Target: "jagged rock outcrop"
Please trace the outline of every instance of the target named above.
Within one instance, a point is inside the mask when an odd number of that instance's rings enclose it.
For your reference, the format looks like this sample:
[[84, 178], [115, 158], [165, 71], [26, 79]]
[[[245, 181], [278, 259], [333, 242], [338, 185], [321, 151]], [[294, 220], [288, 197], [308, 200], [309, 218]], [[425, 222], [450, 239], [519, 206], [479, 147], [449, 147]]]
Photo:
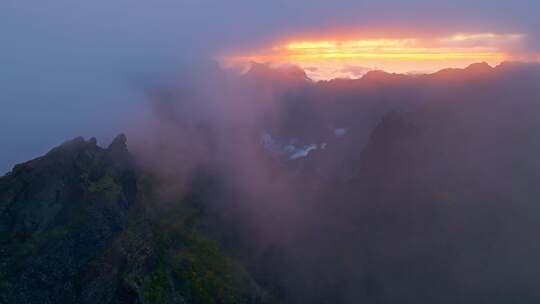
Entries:
[[84, 283], [82, 279], [92, 260], [103, 251], [126, 226], [129, 207], [135, 204], [137, 192], [137, 178], [131, 156], [123, 144], [126, 136], [120, 135], [107, 150], [96, 145], [95, 139], [86, 141], [81, 137], [71, 140], [52, 150], [44, 156], [16, 166], [9, 174], [0, 179], [0, 265], [2, 285], [4, 289], [0, 298], [4, 303], [43, 303], [76, 302]]
[[[127, 148], [125, 135], [118, 135], [107, 148], [98, 147], [94, 138], [87, 141], [80, 137], [66, 142], [43, 156], [16, 166], [12, 171], [0, 179], [0, 303], [252, 303], [264, 303], [267, 297], [242, 267], [224, 254], [216, 243], [197, 231], [190, 223], [204, 221], [201, 209], [205, 202], [195, 194], [164, 199], [154, 190], [155, 180], [140, 173]], [[174, 210], [161, 211], [162, 205], [175, 206]]]

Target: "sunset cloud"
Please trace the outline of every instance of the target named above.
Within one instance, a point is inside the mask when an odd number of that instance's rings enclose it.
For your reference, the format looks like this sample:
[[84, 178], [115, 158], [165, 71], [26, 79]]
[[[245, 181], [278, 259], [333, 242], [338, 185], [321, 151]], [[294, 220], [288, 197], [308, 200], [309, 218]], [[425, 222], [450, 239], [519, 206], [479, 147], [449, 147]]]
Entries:
[[308, 75], [314, 79], [327, 79], [346, 76], [360, 77], [366, 72], [373, 69], [382, 69], [390, 72], [405, 73], [422, 71], [429, 72], [444, 68], [454, 67], [459, 68], [477, 62], [486, 62], [493, 65], [515, 58], [513, 54], [521, 49], [526, 35], [518, 33], [458, 33], [446, 36], [413, 38], [409, 37], [397, 38], [358, 38], [344, 37], [318, 39], [311, 37], [304, 39], [296, 38], [275, 44], [271, 47], [225, 56], [222, 60], [227, 66], [241, 63], [252, 62], [276, 64], [294, 64], [306, 69]]

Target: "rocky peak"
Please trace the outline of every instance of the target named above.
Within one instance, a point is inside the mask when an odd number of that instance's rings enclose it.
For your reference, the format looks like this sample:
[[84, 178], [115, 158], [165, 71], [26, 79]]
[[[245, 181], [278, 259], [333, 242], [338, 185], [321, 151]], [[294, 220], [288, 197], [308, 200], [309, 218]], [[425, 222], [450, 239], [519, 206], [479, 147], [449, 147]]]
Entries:
[[[137, 192], [137, 175], [126, 147], [126, 139], [124, 135], [119, 135], [108, 150], [99, 147], [95, 138], [86, 140], [80, 137], [67, 141], [43, 156], [16, 166], [12, 173], [0, 178], [0, 275], [11, 287], [4, 290], [0, 287], [0, 303], [36, 303], [83, 302], [68, 299], [83, 297], [74, 286], [78, 286], [80, 278], [91, 269], [91, 261], [103, 254], [107, 247], [123, 230], [126, 225], [128, 212], [135, 203]], [[25, 267], [20, 268], [14, 267], [10, 261], [16, 261]], [[26, 251], [19, 248], [32, 248]]]
[[118, 150], [122, 151], [126, 150], [127, 152], [127, 137], [123, 133], [116, 136], [108, 147], [109, 150]]

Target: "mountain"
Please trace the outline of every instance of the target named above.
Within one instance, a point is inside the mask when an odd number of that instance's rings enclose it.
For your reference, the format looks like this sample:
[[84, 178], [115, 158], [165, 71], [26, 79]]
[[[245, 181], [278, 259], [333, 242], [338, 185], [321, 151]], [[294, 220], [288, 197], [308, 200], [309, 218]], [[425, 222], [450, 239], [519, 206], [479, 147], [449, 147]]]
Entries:
[[[392, 112], [386, 115], [373, 132], [370, 140], [359, 159], [355, 177], [349, 181], [333, 199], [338, 202], [336, 217], [347, 218], [359, 226], [341, 233], [348, 233], [346, 239], [359, 241], [365, 248], [354, 253], [356, 257], [369, 262], [364, 279], [364, 293], [358, 292], [353, 298], [386, 303], [476, 303], [480, 299], [496, 303], [506, 303], [519, 297], [521, 303], [536, 303], [540, 295], [530, 284], [538, 279], [540, 247], [536, 246], [540, 192], [535, 186], [540, 180], [540, 136], [532, 131], [540, 127], [534, 116], [540, 113], [538, 100], [531, 100], [530, 94], [497, 103], [492, 101], [480, 107], [474, 107], [475, 100], [457, 104], [446, 102], [411, 113]], [[463, 104], [470, 105], [464, 113]]]
[[475, 303], [479, 301], [506, 303], [518, 298], [521, 303], [536, 303], [540, 295], [530, 284], [536, 280], [540, 265], [537, 261], [540, 249], [536, 244], [540, 193], [535, 185], [540, 182], [540, 135], [534, 131], [539, 129], [540, 100], [536, 83], [540, 74], [538, 68], [525, 70], [519, 66], [503, 71], [503, 67], [491, 68], [481, 65], [454, 73], [466, 73], [471, 69], [480, 74], [458, 85], [452, 83], [452, 94], [427, 102], [410, 112], [393, 111], [386, 113], [371, 134], [369, 141], [353, 164], [355, 175], [327, 199], [338, 203], [331, 208], [337, 218], [346, 218], [358, 226], [336, 230], [347, 234], [346, 239], [364, 245], [352, 255], [369, 263], [359, 263], [364, 270], [359, 279], [362, 285], [352, 297], [356, 301], [391, 303]]
[[[394, 75], [376, 71], [359, 80], [332, 80], [284, 93], [282, 119], [272, 134], [283, 142], [293, 137], [296, 145], [326, 143], [325, 148], [313, 150], [304, 157], [286, 161], [285, 166], [297, 179], [288, 182], [294, 190], [285, 194], [304, 206], [303, 213], [295, 214], [296, 222], [290, 225], [276, 219], [270, 223], [287, 227], [282, 230], [288, 241], [266, 251], [268, 262], [274, 267], [264, 270], [278, 278], [278, 284], [290, 303], [475, 303], [480, 302], [507, 303], [517, 298], [522, 303], [536, 303], [540, 295], [532, 285], [538, 279], [540, 247], [536, 245], [540, 193], [536, 186], [540, 181], [540, 137], [538, 133], [540, 109], [540, 65], [505, 63], [495, 67], [484, 64], [476, 64], [464, 69], [445, 70], [431, 75]], [[348, 129], [345, 135], [337, 138], [335, 129]], [[296, 212], [292, 206], [285, 213]]]
[[[426, 75], [396, 75], [374, 70], [361, 79], [312, 82], [296, 70], [277, 71], [261, 65], [233, 85], [247, 85], [247, 104], [264, 103], [263, 107], [254, 106], [252, 111], [242, 111], [243, 94], [233, 94], [235, 105], [217, 89], [203, 94], [169, 95], [159, 101], [159, 126], [136, 140], [119, 135], [108, 148], [98, 147], [95, 140], [73, 139], [32, 161], [18, 165], [0, 180], [0, 303], [464, 303], [539, 303], [538, 288], [540, 247], [536, 240], [539, 229], [540, 137], [540, 65], [505, 63], [495, 67], [483, 64]], [[196, 104], [211, 96], [216, 103], [200, 105], [191, 115], [188, 95]], [[218, 77], [221, 89], [237, 79]], [[217, 103], [217, 110], [203, 115]]]
[[[387, 73], [382, 71], [370, 71], [359, 79], [342, 79], [314, 82], [310, 85], [294, 86], [284, 91], [276, 99], [276, 117], [263, 127], [265, 131], [284, 142], [292, 140], [303, 146], [326, 143], [326, 149], [310, 154], [316, 158], [321, 174], [332, 179], [338, 178], [347, 179], [352, 175], [347, 169], [349, 163], [357, 161], [359, 155], [369, 141], [371, 133], [380, 122], [384, 115], [390, 111], [407, 112], [423, 111], [428, 108], [440, 108], [440, 115], [444, 118], [443, 110], [460, 111], [462, 115], [478, 115], [478, 119], [486, 119], [489, 108], [502, 106], [503, 101], [506, 108], [492, 113], [502, 120], [503, 113], [512, 113], [529, 106], [535, 108], [538, 94], [536, 84], [540, 79], [540, 66], [534, 63], [524, 64], [506, 62], [494, 68], [485, 63], [473, 64], [463, 69], [446, 69], [432, 74], [420, 75], [404, 75]], [[347, 132], [338, 138], [334, 132], [342, 130]], [[511, 100], [518, 100], [515, 107], [511, 105]]]
[[125, 135], [118, 135], [107, 149], [97, 146], [95, 139], [76, 138], [63, 144], [41, 157], [16, 166], [10, 173], [0, 179], [0, 303], [265, 303], [265, 294], [242, 267], [223, 253], [216, 242], [207, 238], [195, 228], [197, 222], [204, 222], [202, 194], [190, 193], [167, 200], [178, 200], [175, 210], [167, 209], [167, 217], [162, 214], [166, 199], [158, 199], [152, 188], [155, 183], [138, 169], [132, 156], [127, 149]]

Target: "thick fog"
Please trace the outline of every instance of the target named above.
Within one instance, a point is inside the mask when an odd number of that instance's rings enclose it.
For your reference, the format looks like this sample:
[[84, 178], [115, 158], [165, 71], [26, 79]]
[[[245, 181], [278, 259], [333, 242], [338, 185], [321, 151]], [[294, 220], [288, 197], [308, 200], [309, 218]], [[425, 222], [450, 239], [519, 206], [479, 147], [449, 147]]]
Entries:
[[[210, 64], [201, 76], [186, 86], [182, 81], [147, 89], [154, 116], [147, 123], [130, 129], [130, 147], [144, 170], [159, 180], [163, 195], [182, 195], [194, 187], [206, 194], [210, 224], [202, 229], [244, 262], [255, 277], [287, 303], [431, 302], [446, 303], [474, 303], [481, 299], [503, 303], [519, 294], [523, 303], [533, 303], [539, 296], [530, 285], [536, 278], [538, 246], [533, 244], [538, 227], [536, 199], [538, 195], [540, 138], [534, 131], [538, 129], [540, 65], [536, 64], [504, 63], [494, 68], [484, 64], [475, 64], [463, 70], [451, 69], [429, 75], [407, 76], [374, 71], [357, 80], [336, 80], [314, 83], [298, 68], [274, 69], [257, 64], [245, 75], [229, 74]], [[516, 283], [506, 285], [508, 276]]]

